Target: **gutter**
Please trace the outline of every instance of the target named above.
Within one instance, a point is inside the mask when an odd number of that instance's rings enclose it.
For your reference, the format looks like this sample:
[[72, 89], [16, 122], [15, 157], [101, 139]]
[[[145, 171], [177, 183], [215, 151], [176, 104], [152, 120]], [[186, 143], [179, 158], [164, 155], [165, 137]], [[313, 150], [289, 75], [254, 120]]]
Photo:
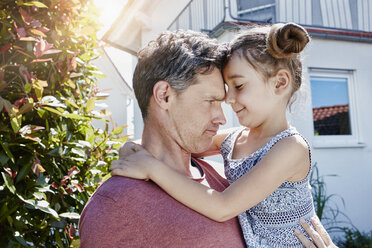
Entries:
[[[313, 37], [336, 40], [352, 41], [357, 42], [372, 43], [372, 32], [368, 32], [355, 30], [347, 30], [343, 29], [331, 28], [316, 26], [312, 26], [302, 25], [309, 33]], [[217, 38], [218, 37], [228, 30], [233, 30], [237, 31], [244, 27], [248, 27], [261, 26], [268, 25], [268, 23], [255, 22], [249, 21], [225, 21], [216, 26], [214, 29], [209, 32], [209, 36], [213, 38]]]

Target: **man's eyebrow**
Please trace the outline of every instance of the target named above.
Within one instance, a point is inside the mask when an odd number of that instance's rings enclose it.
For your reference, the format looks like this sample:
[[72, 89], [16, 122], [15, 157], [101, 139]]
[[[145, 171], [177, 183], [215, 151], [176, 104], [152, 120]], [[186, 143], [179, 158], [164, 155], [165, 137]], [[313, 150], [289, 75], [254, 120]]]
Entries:
[[225, 95], [221, 96], [208, 96], [207, 99], [217, 101], [224, 101], [225, 99]]

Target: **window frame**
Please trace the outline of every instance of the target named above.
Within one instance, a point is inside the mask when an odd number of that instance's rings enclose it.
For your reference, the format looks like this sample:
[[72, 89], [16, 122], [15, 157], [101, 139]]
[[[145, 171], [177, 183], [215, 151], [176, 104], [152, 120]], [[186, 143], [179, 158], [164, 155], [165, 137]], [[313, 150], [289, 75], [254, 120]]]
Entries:
[[313, 68], [309, 68], [308, 72], [309, 88], [310, 92], [311, 112], [313, 113], [312, 93], [311, 88], [311, 77], [321, 77], [325, 78], [329, 77], [334, 78], [346, 78], [347, 80], [348, 99], [349, 107], [349, 112], [351, 135], [314, 135], [314, 123], [313, 114], [311, 119], [312, 123], [313, 146], [316, 148], [326, 148], [349, 147], [363, 147], [365, 146], [361, 139], [358, 117], [357, 99], [356, 96], [357, 86], [355, 77], [356, 73], [355, 70], [337, 69]]

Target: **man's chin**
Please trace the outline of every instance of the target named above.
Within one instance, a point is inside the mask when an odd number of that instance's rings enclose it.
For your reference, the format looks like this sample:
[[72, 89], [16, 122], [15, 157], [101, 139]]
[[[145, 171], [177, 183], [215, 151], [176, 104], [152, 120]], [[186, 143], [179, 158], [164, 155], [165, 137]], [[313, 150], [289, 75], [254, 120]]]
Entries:
[[204, 152], [208, 150], [211, 146], [213, 142], [211, 138], [210, 141], [204, 141], [204, 142], [202, 141], [195, 146], [196, 147], [195, 151], [194, 151], [191, 153], [199, 154]]

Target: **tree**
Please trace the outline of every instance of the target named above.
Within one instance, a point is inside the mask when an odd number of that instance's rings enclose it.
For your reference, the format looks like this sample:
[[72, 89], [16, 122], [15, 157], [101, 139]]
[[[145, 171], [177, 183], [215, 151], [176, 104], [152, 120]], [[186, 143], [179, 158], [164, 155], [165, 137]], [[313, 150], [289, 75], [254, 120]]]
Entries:
[[99, 56], [97, 39], [95, 34], [99, 26], [96, 21], [97, 13], [89, 0], [46, 0], [42, 1], [0, 0], [0, 144], [0, 246], [11, 247], [31, 246], [46, 247], [68, 247], [78, 238], [76, 230], [80, 214], [89, 197], [103, 180], [109, 176], [108, 169], [110, 162], [117, 157], [117, 150], [127, 137], [119, 137], [124, 127], [117, 127], [109, 134], [107, 124], [105, 131], [92, 127], [92, 119], [104, 119], [106, 111], [94, 111], [95, 102], [103, 97], [96, 86], [97, 77], [102, 75], [90, 62]]

